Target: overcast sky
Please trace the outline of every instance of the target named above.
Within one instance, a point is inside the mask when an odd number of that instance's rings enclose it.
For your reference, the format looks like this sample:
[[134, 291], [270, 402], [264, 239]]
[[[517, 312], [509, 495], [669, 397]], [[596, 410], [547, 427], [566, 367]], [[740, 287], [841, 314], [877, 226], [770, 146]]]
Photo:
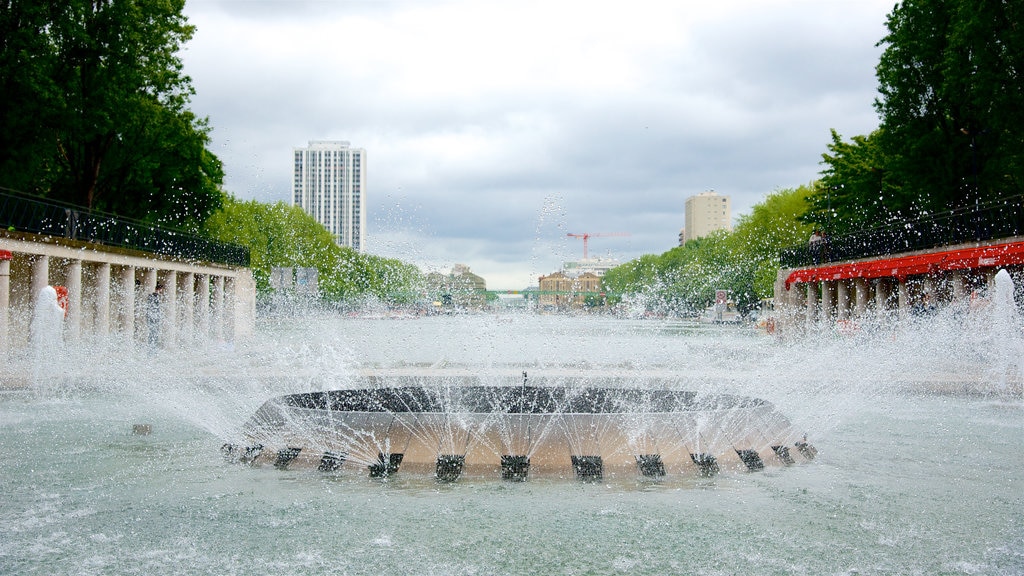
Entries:
[[847, 137], [877, 128], [875, 68], [886, 17], [895, 0], [787, 0], [643, 1], [494, 1], [188, 0], [185, 13], [198, 30], [182, 56], [196, 91], [191, 108], [212, 126], [212, 148], [225, 164], [227, 190], [239, 198], [289, 202], [293, 149], [314, 140], [344, 140], [367, 151], [367, 252], [412, 262], [426, 271], [447, 271], [456, 263], [466, 264], [493, 289], [521, 289], [582, 255], [582, 241], [566, 234], [629, 234], [588, 240], [590, 255], [626, 261], [644, 254], [659, 254], [677, 245], [687, 197], [709, 189], [731, 197], [734, 220], [774, 190], [806, 184], [817, 177], [831, 127]]

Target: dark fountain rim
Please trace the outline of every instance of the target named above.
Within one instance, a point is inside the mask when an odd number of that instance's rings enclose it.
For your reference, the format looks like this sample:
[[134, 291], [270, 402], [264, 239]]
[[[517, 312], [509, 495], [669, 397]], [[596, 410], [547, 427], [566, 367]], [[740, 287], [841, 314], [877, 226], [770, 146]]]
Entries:
[[292, 408], [334, 412], [391, 413], [538, 414], [608, 414], [675, 413], [772, 407], [768, 401], [758, 398], [728, 394], [713, 394], [683, 390], [580, 386], [540, 386], [528, 385], [496, 386], [492, 385], [438, 386], [410, 385], [344, 389], [284, 395], [272, 401]]

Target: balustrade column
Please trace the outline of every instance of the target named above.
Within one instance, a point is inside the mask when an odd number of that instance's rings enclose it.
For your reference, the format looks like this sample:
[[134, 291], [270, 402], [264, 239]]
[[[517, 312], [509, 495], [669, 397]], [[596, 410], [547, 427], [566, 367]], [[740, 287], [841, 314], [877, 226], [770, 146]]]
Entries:
[[187, 272], [182, 274], [181, 283], [180, 295], [178, 300], [181, 308], [179, 316], [180, 320], [179, 327], [186, 337], [194, 336], [195, 318], [195, 273]]
[[898, 281], [898, 305], [899, 317], [902, 318], [906, 317], [910, 312], [910, 301], [909, 288], [905, 279], [900, 278]]
[[806, 308], [806, 320], [809, 324], [815, 322], [818, 306], [818, 290], [819, 286], [817, 282], [809, 282], [805, 284], [806, 290], [806, 300], [805, 304]]
[[152, 268], [148, 268], [143, 271], [140, 289], [135, 294], [136, 299], [135, 314], [135, 334], [144, 339], [148, 338], [149, 323], [147, 316], [147, 302], [149, 295], [155, 292], [158, 283], [157, 270]]
[[68, 294], [68, 306], [65, 323], [66, 334], [72, 339], [77, 339], [80, 335], [83, 315], [82, 304], [82, 260], [71, 260], [68, 264], [66, 270], [66, 287]]
[[177, 335], [177, 276], [174, 271], [167, 271], [162, 274], [163, 294], [161, 301], [161, 320], [162, 324], [161, 335], [161, 344], [165, 347], [169, 347], [176, 341]]
[[877, 310], [883, 318], [889, 314], [891, 307], [892, 292], [891, 287], [891, 283], [885, 278], [879, 278], [876, 282], [876, 296], [875, 298]]
[[835, 300], [835, 289], [832, 281], [822, 281], [822, 293], [821, 298], [822, 304], [821, 317], [821, 321], [827, 323], [831, 321], [834, 317], [833, 313]]
[[938, 306], [935, 292], [936, 292], [935, 282], [931, 276], [925, 276], [922, 282], [922, 288], [923, 292], [922, 299], [922, 304], [929, 306]]
[[130, 336], [134, 335], [135, 329], [135, 306], [136, 292], [135, 277], [136, 273], [134, 266], [126, 266], [120, 270], [120, 278], [118, 291], [120, 295], [118, 307], [120, 311], [119, 320], [119, 328], [122, 333]]
[[98, 334], [105, 335], [109, 332], [110, 322], [110, 291], [111, 267], [109, 263], [100, 263], [96, 269], [95, 282], [95, 329]]
[[861, 317], [865, 315], [868, 306], [870, 286], [865, 278], [854, 278], [855, 302], [855, 313], [857, 317]]
[[849, 286], [846, 280], [836, 280], [836, 316], [837, 320], [847, 320], [849, 317], [850, 307]]
[[198, 333], [204, 337], [208, 337], [210, 332], [210, 278], [208, 274], [202, 274], [198, 276], [197, 298], [196, 302], [197, 306], [197, 313]]
[[224, 276], [218, 276], [214, 278], [214, 283], [212, 303], [213, 315], [213, 337], [218, 340], [223, 339], [224, 305]]
[[236, 308], [238, 304], [238, 300], [236, 297], [237, 285], [233, 278], [229, 277], [225, 277], [224, 282], [224, 310], [225, 314], [224, 319], [224, 339], [230, 341], [234, 341], [237, 330], [236, 323], [238, 316]]
[[0, 250], [0, 350], [9, 350], [9, 310], [10, 302], [9, 298], [10, 292], [10, 263], [13, 255], [10, 251]]
[[49, 285], [49, 257], [45, 255], [39, 255], [34, 258], [31, 265], [31, 302], [34, 309], [38, 302], [39, 295], [43, 288]]

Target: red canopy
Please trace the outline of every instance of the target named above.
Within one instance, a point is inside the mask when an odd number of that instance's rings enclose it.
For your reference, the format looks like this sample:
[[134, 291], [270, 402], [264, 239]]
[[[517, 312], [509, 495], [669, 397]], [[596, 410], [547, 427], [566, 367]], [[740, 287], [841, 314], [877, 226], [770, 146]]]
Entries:
[[893, 277], [902, 281], [908, 276], [937, 273], [945, 271], [989, 268], [1020, 264], [1024, 264], [1024, 241], [944, 251], [830, 265], [802, 269], [792, 272], [785, 281], [787, 291], [793, 283], [799, 283], [858, 278], [868, 279], [886, 277]]

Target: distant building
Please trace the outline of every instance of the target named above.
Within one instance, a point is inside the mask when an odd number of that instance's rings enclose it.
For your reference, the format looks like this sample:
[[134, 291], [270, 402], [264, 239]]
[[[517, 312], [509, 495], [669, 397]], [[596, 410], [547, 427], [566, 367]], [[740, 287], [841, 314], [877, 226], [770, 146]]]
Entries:
[[620, 262], [616, 259], [604, 258], [589, 258], [584, 260], [563, 262], [563, 270], [567, 275], [575, 277], [585, 273], [591, 273], [602, 278], [607, 271], [619, 266]]
[[720, 195], [713, 191], [707, 191], [688, 198], [685, 203], [685, 226], [683, 232], [684, 240], [683, 242], [706, 236], [715, 230], [723, 230], [732, 231], [731, 216], [731, 202], [729, 196]]
[[468, 266], [456, 264], [448, 275], [435, 272], [428, 274], [426, 278], [428, 292], [432, 295], [436, 304], [443, 307], [480, 308], [486, 304], [486, 283], [483, 278], [471, 272]]
[[300, 207], [329, 230], [337, 244], [350, 247], [359, 252], [363, 251], [365, 239], [365, 207], [366, 153], [364, 149], [352, 149], [347, 141], [310, 141], [308, 148], [294, 148], [293, 156], [292, 205]]
[[601, 278], [592, 272], [586, 272], [577, 276], [560, 271], [539, 278], [539, 286], [540, 294], [538, 303], [541, 309], [558, 310], [580, 309], [588, 305], [588, 296], [591, 303], [599, 299], [601, 288]]

